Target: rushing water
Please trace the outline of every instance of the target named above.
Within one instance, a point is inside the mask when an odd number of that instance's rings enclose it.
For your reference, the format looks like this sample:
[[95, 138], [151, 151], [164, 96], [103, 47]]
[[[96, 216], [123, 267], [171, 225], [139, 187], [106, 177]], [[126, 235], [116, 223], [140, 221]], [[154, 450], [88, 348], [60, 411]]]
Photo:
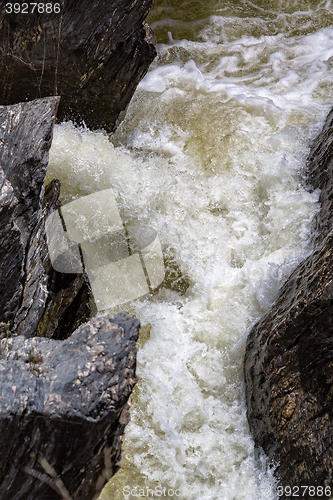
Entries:
[[159, 41], [157, 58], [136, 92], [125, 119], [113, 137], [64, 123], [56, 127], [50, 158], [49, 178], [56, 176], [61, 179], [63, 200], [112, 187], [123, 219], [133, 218], [156, 229], [162, 243], [167, 273], [165, 283], [155, 292], [121, 308], [138, 315], [143, 326], [138, 351], [138, 384], [133, 394], [132, 419], [126, 430], [123, 466], [106, 487], [100, 499], [179, 498], [186, 500], [267, 500], [275, 498], [273, 477], [264, 457], [256, 456], [246, 419], [242, 365], [246, 335], [250, 325], [270, 308], [284, 279], [310, 249], [311, 220], [318, 209], [318, 193], [306, 190], [302, 176], [310, 141], [318, 131], [333, 101], [333, 1], [279, 0], [156, 0], [149, 19]]

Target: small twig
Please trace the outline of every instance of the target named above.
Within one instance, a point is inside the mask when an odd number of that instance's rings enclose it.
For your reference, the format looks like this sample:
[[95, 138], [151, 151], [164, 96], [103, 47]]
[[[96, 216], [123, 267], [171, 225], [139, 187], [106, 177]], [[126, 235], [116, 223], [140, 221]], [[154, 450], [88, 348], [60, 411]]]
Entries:
[[45, 67], [46, 51], [46, 35], [44, 30], [44, 48], [43, 61], [42, 66], [40, 79], [39, 84], [39, 94], [41, 98], [41, 88], [44, 72]]
[[0, 48], [0, 53], [4, 56], [8, 56], [18, 60], [22, 63], [28, 66], [33, 70], [35, 71], [35, 68], [32, 63], [28, 62], [24, 60], [18, 56], [14, 54], [12, 50], [10, 50], [7, 52], [2, 48]]
[[53, 468], [47, 461], [46, 459], [41, 456], [40, 455], [39, 462], [46, 472], [53, 478], [54, 482], [59, 490], [62, 497], [66, 500], [72, 500], [72, 499], [69, 494], [62, 481], [57, 475], [56, 471]]
[[49, 486], [55, 491], [65, 500], [72, 500], [72, 499], [62, 481], [57, 475], [56, 471], [53, 468], [44, 457], [40, 456], [39, 462], [47, 474], [43, 474], [34, 469], [29, 466], [24, 467], [24, 471], [32, 476], [45, 483]]
[[62, 21], [62, 14], [61, 14], [59, 23], [58, 38], [57, 50], [56, 57], [55, 77], [55, 95], [59, 94], [58, 93], [57, 85], [58, 81], [58, 64], [59, 60], [60, 42], [61, 31]]
[[32, 468], [28, 466], [24, 466], [23, 470], [30, 475], [47, 484], [60, 495], [61, 495], [61, 493], [58, 488], [54, 481], [48, 476], [45, 474], [43, 474]]

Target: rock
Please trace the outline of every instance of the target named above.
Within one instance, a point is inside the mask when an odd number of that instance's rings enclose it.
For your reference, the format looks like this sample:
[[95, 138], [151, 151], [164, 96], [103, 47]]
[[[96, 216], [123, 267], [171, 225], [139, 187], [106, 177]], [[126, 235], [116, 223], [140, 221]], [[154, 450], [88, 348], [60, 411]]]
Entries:
[[[52, 268], [45, 236], [45, 223], [50, 213], [61, 205], [58, 199], [60, 192], [60, 184], [59, 180], [53, 180], [46, 188], [43, 203], [43, 211], [40, 223], [40, 229], [35, 235], [33, 241], [37, 250], [30, 260], [31, 268], [28, 273], [32, 282], [37, 272], [45, 278], [45, 288], [47, 292], [44, 308], [38, 306], [39, 302], [35, 298], [30, 301], [27, 293], [31, 313], [21, 323], [17, 320], [18, 327], [16, 332], [27, 337], [34, 333], [40, 336], [62, 340], [68, 337], [73, 331], [90, 318], [92, 313], [90, 305], [91, 297], [90, 286], [86, 274], [74, 274], [57, 272]], [[31, 318], [35, 309], [39, 311], [37, 324]], [[40, 284], [42, 279], [37, 276]], [[39, 258], [40, 264], [36, 267]]]
[[54, 180], [46, 188], [44, 197], [42, 214], [37, 226], [32, 232], [26, 263], [26, 279], [23, 292], [22, 302], [16, 315], [12, 329], [16, 334], [28, 337], [36, 335], [56, 339], [65, 339], [81, 324], [89, 319], [91, 312], [89, 305], [90, 295], [90, 286], [85, 275], [69, 274], [64, 274], [57, 272], [52, 268], [45, 236], [45, 222], [49, 214], [61, 205], [58, 199], [60, 192], [60, 181]]
[[[0, 107], [0, 250], [0, 321], [12, 324], [22, 302], [27, 271], [26, 263], [28, 256], [32, 236], [36, 231], [42, 215], [42, 203], [44, 192], [44, 183], [52, 134], [59, 98], [54, 97], [40, 100], [34, 102], [17, 104], [9, 107]], [[35, 283], [35, 287], [40, 289], [39, 295], [42, 301], [43, 287], [42, 283]]]
[[96, 318], [78, 328], [67, 340], [61, 341], [38, 338], [26, 339], [22, 336], [1, 340], [0, 373], [0, 450], [0, 496], [2, 500], [59, 500], [64, 486], [73, 500], [90, 500], [97, 497], [106, 480], [110, 478], [120, 466], [122, 437], [128, 418], [129, 398], [136, 380], [136, 341], [138, 337], [139, 320], [120, 313], [112, 316]]
[[317, 223], [317, 229], [319, 234], [318, 241], [321, 241], [333, 227], [333, 219], [332, 215], [333, 211], [333, 108], [327, 118], [322, 131], [316, 140], [313, 144], [309, 155], [307, 167], [307, 173], [308, 181], [314, 189], [319, 188], [321, 191], [320, 198], [321, 208]]
[[59, 98], [53, 97], [0, 108], [0, 285], [0, 421], [0, 499], [5, 500], [52, 500], [61, 497], [76, 500], [90, 500], [97, 497], [104, 484], [120, 467], [122, 435], [129, 418], [130, 395], [135, 383], [136, 350], [135, 345], [139, 329], [139, 321], [122, 313], [113, 316], [96, 318], [81, 326], [68, 338], [74, 328], [87, 319], [90, 310], [88, 306], [89, 288], [83, 275], [58, 273], [52, 269], [45, 236], [45, 222], [50, 213], [59, 207], [60, 182], [54, 179], [44, 191], [44, 182], [53, 126]]
[[[316, 250], [295, 269], [282, 288], [280, 296], [269, 312], [252, 329], [248, 337], [245, 356], [245, 378], [248, 422], [257, 447], [262, 447], [272, 463], [278, 464], [275, 473], [281, 487], [280, 498], [289, 498], [287, 486], [295, 487], [302, 499], [331, 498], [333, 494], [333, 450], [332, 446], [333, 426], [333, 229], [332, 221], [333, 197], [333, 113], [332, 109], [322, 132], [314, 143], [309, 156], [307, 174], [313, 188], [321, 189], [321, 211], [317, 221], [318, 236]], [[315, 489], [301, 489], [301, 486], [310, 486]]]
[[8, 324], [11, 331], [28, 337], [38, 334], [61, 339], [65, 338], [83, 322], [87, 320], [91, 313], [88, 306], [89, 296], [89, 287], [84, 276], [58, 273], [52, 269], [45, 237], [45, 221], [50, 212], [59, 206], [60, 183], [56, 180], [51, 183], [44, 194], [44, 183], [52, 134], [59, 98], [52, 97], [6, 107], [0, 107], [0, 284], [2, 292], [0, 296], [0, 322]]
[[48, 251], [45, 239], [45, 222], [47, 215], [58, 207], [58, 199], [60, 192], [60, 185], [59, 181], [53, 181], [46, 189], [42, 205], [42, 209], [38, 223], [30, 228], [31, 234], [25, 260], [25, 280], [22, 299], [19, 309], [15, 316], [14, 324], [12, 329], [18, 334], [28, 337], [36, 333], [37, 328], [49, 297], [49, 277], [52, 273]]
[[[156, 55], [154, 34], [144, 21], [154, 0], [97, 0], [93, 2], [89, 0], [63, 0], [52, 4], [52, 13], [39, 13], [37, 8], [31, 13], [6, 13], [9, 9], [3, 1], [0, 13], [0, 69], [2, 77], [2, 83], [0, 91], [0, 104], [8, 104], [53, 95], [61, 95], [58, 116], [59, 120], [70, 119], [79, 122], [84, 121], [91, 128], [104, 128], [109, 132], [114, 130], [119, 116], [123, 114], [138, 84], [147, 71], [150, 64]], [[28, 3], [28, 11], [35, 4]], [[53, 12], [59, 8], [61, 12]]]

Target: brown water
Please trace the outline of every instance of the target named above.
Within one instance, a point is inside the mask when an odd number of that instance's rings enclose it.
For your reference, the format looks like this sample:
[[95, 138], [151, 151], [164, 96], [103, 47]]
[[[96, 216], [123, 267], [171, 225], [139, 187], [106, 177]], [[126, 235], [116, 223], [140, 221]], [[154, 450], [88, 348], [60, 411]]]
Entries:
[[267, 500], [275, 498], [272, 475], [263, 456], [257, 461], [245, 414], [242, 362], [247, 329], [273, 302], [283, 280], [309, 250], [309, 227], [317, 205], [318, 193], [310, 194], [300, 182], [310, 140], [318, 130], [333, 101], [333, 7], [331, 1], [172, 1], [155, 1], [149, 20], [158, 38], [158, 57], [136, 92], [125, 119], [111, 142], [105, 134], [76, 129], [69, 123], [56, 127], [50, 162], [49, 176], [57, 175], [62, 181], [64, 199], [112, 187], [122, 216], [134, 218], [157, 229], [162, 244], [169, 278], [157, 292], [121, 307], [137, 314], [143, 324], [138, 353], [138, 384], [133, 395], [132, 420], [126, 431], [123, 466], [102, 492], [101, 500], [115, 500], [141, 498], [180, 498], [184, 500]]

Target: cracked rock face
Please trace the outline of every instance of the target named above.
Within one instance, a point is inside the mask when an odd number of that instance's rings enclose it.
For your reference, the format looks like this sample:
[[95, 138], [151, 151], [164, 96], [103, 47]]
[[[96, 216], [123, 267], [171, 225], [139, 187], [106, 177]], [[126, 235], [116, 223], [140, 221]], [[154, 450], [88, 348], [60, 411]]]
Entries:
[[69, 337], [75, 326], [86, 320], [86, 307], [89, 296], [83, 275], [56, 273], [51, 267], [45, 236], [45, 221], [50, 212], [57, 209], [60, 184], [56, 179], [44, 190], [44, 182], [53, 127], [59, 98], [53, 97], [0, 108], [0, 382], [0, 500], [57, 500], [61, 497], [76, 500], [91, 500], [97, 497], [106, 480], [114, 474], [121, 464], [122, 437], [129, 418], [130, 395], [135, 383], [136, 346], [139, 328], [138, 319], [120, 313], [113, 316], [96, 318], [81, 326]]
[[[315, 497], [331, 498], [330, 488], [333, 492], [333, 279], [333, 226], [332, 222], [333, 184], [333, 110], [329, 115], [322, 132], [312, 146], [308, 162], [308, 177], [313, 187], [321, 189], [321, 211], [317, 222], [318, 236], [316, 249], [291, 275], [282, 288], [281, 295], [268, 314], [255, 325], [248, 336], [245, 358], [245, 370], [247, 413], [250, 428], [257, 446], [262, 447], [272, 462], [278, 465], [274, 473], [282, 486], [298, 487], [305, 486], [324, 487], [323, 494]], [[301, 498], [315, 498], [307, 491]], [[291, 498], [283, 494], [280, 498]]]
[[[12, 324], [22, 302], [27, 271], [28, 254], [32, 236], [40, 222], [42, 215], [42, 205], [44, 190], [44, 182], [48, 160], [48, 154], [51, 144], [53, 127], [60, 98], [47, 98], [28, 103], [22, 103], [7, 107], [0, 106], [0, 286], [1, 290], [0, 301], [0, 318], [3, 322]], [[35, 289], [39, 288], [40, 297], [43, 301], [43, 283], [35, 283]]]
[[67, 340], [61, 341], [39, 338], [26, 339], [20, 336], [1, 340], [0, 372], [0, 497], [4, 500], [16, 500], [59, 499], [59, 489], [43, 466], [43, 460], [53, 468], [73, 499], [90, 500], [100, 491], [107, 477], [111, 477], [121, 464], [121, 445], [124, 429], [129, 419], [130, 394], [136, 382], [136, 342], [139, 330], [139, 320], [120, 313], [111, 316], [96, 318], [78, 328]]
[[56, 272], [52, 269], [45, 237], [45, 222], [50, 212], [59, 207], [60, 182], [55, 180], [45, 190], [44, 183], [48, 161], [48, 155], [51, 144], [53, 127], [59, 102], [58, 96], [9, 106], [0, 106], [0, 291], [0, 322], [8, 324], [11, 331], [29, 337], [37, 334], [50, 337], [65, 338], [91, 314], [86, 305], [89, 298], [89, 290], [83, 275], [65, 275]]
[[6, 13], [5, 1], [0, 1], [0, 69], [2, 80], [0, 91], [0, 104], [7, 105], [52, 95], [61, 95], [58, 116], [60, 120], [71, 119], [79, 123], [84, 121], [89, 128], [104, 128], [109, 132], [114, 131], [120, 114], [123, 114], [138, 84], [145, 74], [156, 55], [154, 34], [144, 21], [154, 0], [71, 0], [62, 0], [51, 4], [59, 6], [60, 12], [38, 13], [37, 7], [33, 13]]

